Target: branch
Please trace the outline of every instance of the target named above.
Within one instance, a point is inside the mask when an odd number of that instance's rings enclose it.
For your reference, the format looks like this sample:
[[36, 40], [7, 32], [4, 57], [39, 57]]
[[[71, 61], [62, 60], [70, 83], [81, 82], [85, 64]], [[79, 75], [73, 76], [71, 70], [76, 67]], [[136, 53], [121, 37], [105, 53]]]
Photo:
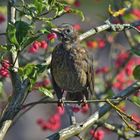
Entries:
[[[8, 130], [12, 124], [15, 117], [21, 109], [21, 107], [24, 101], [28, 91], [29, 84], [29, 80], [27, 79], [26, 79], [23, 81], [21, 81], [21, 79], [17, 71], [18, 65], [18, 58], [17, 61], [15, 63], [15, 67], [10, 71], [11, 75], [11, 79], [13, 88], [13, 93], [11, 99], [3, 111], [1, 116], [0, 117], [0, 140], [3, 140]], [[15, 2], [10, 0], [8, 2], [7, 10], [8, 14], [8, 23], [11, 22], [15, 23], [15, 15], [16, 11], [14, 7], [13, 6]], [[15, 53], [13, 52], [14, 53], [9, 53], [9, 58], [10, 56], [11, 65], [14, 62], [17, 55], [16, 51]], [[10, 45], [10, 42], [7, 41], [8, 45]]]
[[[70, 127], [63, 129], [60, 131], [52, 135], [51, 135], [44, 140], [65, 140], [73, 136], [77, 135], [83, 131], [84, 131], [90, 127], [95, 124], [95, 122], [105, 115], [108, 111], [110, 111], [112, 107], [110, 106], [112, 105], [110, 105], [106, 103], [106, 104], [99, 108], [99, 110], [97, 111], [86, 120], [80, 123], [74, 124], [76, 125], [71, 125]], [[117, 103], [113, 103], [117, 105], [118, 104], [129, 96], [136, 92], [140, 89], [140, 82], [137, 82], [133, 83], [133, 84], [122, 91], [116, 96], [113, 98], [115, 99], [119, 98], [121, 100]]]
[[0, 36], [5, 36], [7, 34], [5, 33], [0, 33]]
[[[57, 104], [58, 102], [58, 100], [47, 100], [49, 99], [42, 101], [37, 101], [26, 104], [22, 106], [22, 109], [26, 108], [30, 106], [40, 104], [45, 104], [49, 103], [53, 104], [51, 103]], [[67, 100], [63, 100], [63, 103], [66, 104], [79, 104], [83, 103], [83, 101], [79, 101]], [[86, 100], [86, 103], [90, 103], [103, 102], [107, 102], [107, 100], [105, 99], [95, 99], [91, 100]], [[121, 100], [119, 99], [109, 99], [110, 101], [114, 102], [118, 102]]]
[[111, 21], [108, 20], [104, 22], [106, 23], [105, 24], [91, 29], [88, 31], [80, 35], [79, 40], [81, 41], [87, 38], [88, 37], [89, 37], [96, 34], [97, 33], [99, 33], [107, 30], [112, 31], [118, 32], [125, 31], [125, 29], [134, 29], [138, 31], [139, 33], [140, 31], [133, 25], [137, 25], [138, 26], [138, 22], [139, 24], [140, 26], [140, 23], [139, 22], [135, 21], [137, 22], [134, 23], [137, 23], [137, 24], [132, 23], [133, 24], [113, 24], [109, 22]]

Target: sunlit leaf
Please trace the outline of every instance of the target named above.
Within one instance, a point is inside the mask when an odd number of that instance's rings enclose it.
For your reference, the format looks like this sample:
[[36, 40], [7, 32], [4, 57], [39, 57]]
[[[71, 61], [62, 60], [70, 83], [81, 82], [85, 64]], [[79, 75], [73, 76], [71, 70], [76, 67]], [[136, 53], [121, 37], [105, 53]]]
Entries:
[[53, 96], [52, 92], [50, 92], [47, 88], [41, 87], [40, 86], [38, 90], [44, 94], [44, 95], [49, 97], [52, 98], [53, 98]]
[[76, 14], [80, 16], [82, 19], [83, 22], [85, 19], [83, 12], [79, 10], [71, 9], [71, 12]]

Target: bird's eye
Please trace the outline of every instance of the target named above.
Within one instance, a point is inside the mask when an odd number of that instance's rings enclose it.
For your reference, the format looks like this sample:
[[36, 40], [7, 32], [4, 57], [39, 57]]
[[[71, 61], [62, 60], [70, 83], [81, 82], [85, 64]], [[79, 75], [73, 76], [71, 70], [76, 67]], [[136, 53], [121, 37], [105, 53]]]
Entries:
[[70, 29], [66, 29], [65, 32], [66, 33], [68, 34], [72, 32], [71, 31]]

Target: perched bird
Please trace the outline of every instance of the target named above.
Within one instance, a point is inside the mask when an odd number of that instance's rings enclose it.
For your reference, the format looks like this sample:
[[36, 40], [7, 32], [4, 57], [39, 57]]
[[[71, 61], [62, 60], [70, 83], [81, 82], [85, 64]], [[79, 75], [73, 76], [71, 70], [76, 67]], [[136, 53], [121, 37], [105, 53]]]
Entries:
[[62, 99], [63, 93], [63, 91], [67, 91], [66, 99], [76, 100], [80, 101], [81, 100], [85, 101], [89, 97], [89, 93], [93, 94], [94, 90], [94, 78], [93, 63], [92, 58], [89, 54], [89, 53], [85, 48], [81, 47], [79, 42], [77, 30], [76, 32], [71, 24], [63, 24], [57, 28], [52, 29], [58, 36], [61, 40], [61, 43], [57, 45], [54, 49], [52, 53], [51, 67], [52, 83], [57, 96], [59, 100]]

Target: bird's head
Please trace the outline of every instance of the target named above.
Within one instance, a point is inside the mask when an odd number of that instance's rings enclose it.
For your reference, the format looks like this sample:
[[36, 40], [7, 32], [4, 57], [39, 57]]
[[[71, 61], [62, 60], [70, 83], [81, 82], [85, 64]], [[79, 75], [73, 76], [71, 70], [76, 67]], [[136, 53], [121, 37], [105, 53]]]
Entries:
[[68, 24], [63, 24], [61, 25], [56, 28], [52, 28], [52, 32], [53, 30], [61, 39], [63, 43], [69, 44], [74, 43], [78, 41], [78, 34], [76, 30], [74, 29], [72, 25]]

